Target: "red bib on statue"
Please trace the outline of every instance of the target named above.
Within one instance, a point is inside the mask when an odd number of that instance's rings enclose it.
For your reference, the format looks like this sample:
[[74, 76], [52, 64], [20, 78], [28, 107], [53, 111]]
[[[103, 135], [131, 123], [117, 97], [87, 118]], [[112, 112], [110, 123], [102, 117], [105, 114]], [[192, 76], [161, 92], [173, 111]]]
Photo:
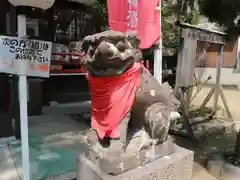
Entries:
[[92, 128], [96, 130], [98, 135], [101, 140], [105, 137], [118, 138], [120, 137], [119, 124], [124, 117], [131, 108], [135, 99], [135, 95], [136, 91], [140, 84], [140, 76], [142, 65], [141, 63], [135, 63], [132, 67], [122, 74], [117, 76], [105, 77], [95, 77], [90, 75], [89, 74], [87, 78], [89, 82], [90, 91], [91, 95], [91, 124]]

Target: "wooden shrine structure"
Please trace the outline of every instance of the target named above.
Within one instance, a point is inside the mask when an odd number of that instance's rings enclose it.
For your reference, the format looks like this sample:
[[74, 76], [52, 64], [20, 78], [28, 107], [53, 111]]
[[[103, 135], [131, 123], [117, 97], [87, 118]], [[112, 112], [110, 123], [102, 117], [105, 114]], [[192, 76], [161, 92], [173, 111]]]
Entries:
[[208, 43], [219, 44], [218, 53], [217, 67], [216, 82], [215, 86], [212, 88], [207, 96], [204, 100], [199, 110], [199, 112], [204, 109], [206, 105], [214, 94], [214, 104], [212, 110], [212, 116], [214, 116], [218, 109], [219, 102], [219, 98], [221, 98], [224, 105], [225, 110], [229, 118], [233, 118], [230, 111], [225, 97], [223, 91], [221, 83], [222, 56], [224, 44], [225, 44], [225, 33], [218, 31], [206, 29], [184, 23], [178, 24], [181, 28], [181, 43], [178, 56], [177, 71], [176, 79], [175, 92], [177, 96], [181, 102], [181, 113], [184, 119], [184, 126], [186, 129], [189, 136], [197, 139], [197, 138], [192, 129], [191, 124], [189, 120], [190, 107], [192, 92], [193, 87], [197, 84], [196, 79], [194, 73], [195, 73], [195, 69], [197, 58], [198, 41], [200, 41]]

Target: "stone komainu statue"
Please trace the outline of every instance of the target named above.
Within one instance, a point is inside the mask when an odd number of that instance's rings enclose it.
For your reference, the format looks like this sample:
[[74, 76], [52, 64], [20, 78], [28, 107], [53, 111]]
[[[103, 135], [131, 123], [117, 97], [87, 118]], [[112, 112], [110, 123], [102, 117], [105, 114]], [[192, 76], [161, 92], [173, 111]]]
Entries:
[[[126, 72], [133, 67], [140, 65], [138, 77], [139, 81], [137, 88], [134, 89], [134, 98], [130, 108], [128, 109], [126, 113], [117, 124], [120, 137], [108, 138], [106, 133], [101, 138], [97, 129], [89, 134], [88, 141], [91, 145], [108, 141], [109, 145], [108, 149], [115, 152], [124, 153], [132, 142], [133, 137], [137, 137], [140, 143], [135, 145], [138, 151], [140, 151], [148, 147], [153, 144], [159, 144], [164, 142], [167, 140], [170, 123], [170, 113], [176, 110], [179, 105], [179, 103], [172, 93], [171, 87], [165, 83], [161, 85], [156, 80], [142, 65], [142, 55], [140, 49], [138, 49], [139, 42], [134, 33], [128, 33], [128, 37], [123, 33], [112, 31], [106, 31], [101, 33], [88, 36], [84, 38], [81, 47], [85, 55], [81, 60], [81, 62], [88, 71], [90, 76], [95, 78], [103, 79], [105, 78], [122, 76]], [[132, 134], [139, 134], [138, 137]], [[91, 90], [91, 81], [90, 84], [90, 92]], [[92, 100], [92, 104], [94, 104], [93, 99]]]

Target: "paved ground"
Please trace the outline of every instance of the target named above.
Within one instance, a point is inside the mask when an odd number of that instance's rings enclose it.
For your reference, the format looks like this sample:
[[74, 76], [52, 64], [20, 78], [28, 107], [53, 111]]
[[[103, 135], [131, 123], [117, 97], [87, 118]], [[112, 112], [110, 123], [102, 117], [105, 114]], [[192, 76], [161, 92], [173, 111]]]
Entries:
[[[44, 115], [42, 116], [33, 117], [29, 118], [29, 133], [31, 168], [31, 172], [34, 180], [38, 177], [42, 177], [46, 175], [63, 172], [70, 171], [66, 174], [62, 174], [59, 176], [52, 177], [51, 180], [69, 180], [76, 177], [75, 166], [76, 168], [76, 156], [77, 154], [86, 150], [86, 146], [84, 146], [82, 136], [88, 127], [84, 124], [82, 124], [73, 120], [68, 116], [65, 115], [71, 112], [71, 113], [75, 113], [79, 112], [79, 105], [72, 104], [72, 105], [61, 107], [44, 108]], [[22, 175], [21, 160], [21, 149], [17, 141], [4, 146], [0, 147], [0, 180], [21, 180]], [[31, 136], [32, 134], [40, 136], [38, 137]], [[89, 107], [89, 103], [86, 103], [88, 107]], [[17, 143], [17, 147], [13, 146]], [[80, 107], [81, 110], [85, 109]], [[35, 142], [31, 141], [32, 138]]]
[[[240, 113], [239, 109], [240, 105], [240, 90], [232, 88], [225, 88], [224, 90], [224, 94], [227, 101], [227, 103], [232, 114], [234, 122], [236, 123], [236, 128], [239, 129], [240, 129]], [[212, 87], [204, 87], [196, 97], [194, 101], [194, 104], [199, 105], [203, 102], [204, 99], [207, 95], [211, 88]], [[226, 117], [226, 113], [223, 110], [223, 104], [221, 98], [218, 99], [220, 99], [219, 104], [221, 108], [220, 112], [218, 114], [219, 117]], [[209, 101], [210, 102], [206, 105], [211, 106], [212, 106], [214, 97]]]
[[0, 179], [3, 180], [19, 180], [18, 171], [17, 173], [17, 168], [15, 168], [14, 162], [8, 147], [1, 147], [0, 150]]
[[194, 165], [193, 179], [191, 180], [217, 180], [216, 178], [212, 176], [207, 172], [205, 168], [204, 168], [199, 164], [195, 162]]
[[[227, 100], [228, 105], [233, 116], [233, 119], [236, 124], [236, 128], [239, 129], [240, 121], [240, 114], [239, 110], [240, 102], [240, 91], [235, 89], [224, 89], [224, 93]], [[216, 178], [215, 178], [208, 173], [199, 163], [195, 162], [194, 169], [194, 175], [193, 180], [216, 180]], [[211, 87], [206, 87], [202, 89], [194, 101], [194, 104], [199, 105], [203, 102], [203, 100], [207, 95], [210, 90]], [[209, 101], [208, 106], [212, 106], [213, 104], [213, 98]], [[219, 113], [218, 116], [226, 116], [226, 115], [223, 111]], [[223, 107], [222, 101], [220, 99], [220, 106]]]

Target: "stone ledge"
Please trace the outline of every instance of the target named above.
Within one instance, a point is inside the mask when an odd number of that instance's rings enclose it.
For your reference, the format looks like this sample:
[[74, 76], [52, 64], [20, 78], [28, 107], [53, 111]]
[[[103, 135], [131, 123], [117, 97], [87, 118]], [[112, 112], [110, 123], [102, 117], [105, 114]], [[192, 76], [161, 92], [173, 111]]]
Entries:
[[[202, 140], [206, 140], [212, 137], [216, 136], [220, 134], [227, 134], [231, 133], [235, 130], [235, 126], [236, 126], [232, 119], [213, 119], [209, 121], [205, 122], [203, 120], [204, 118], [200, 116], [201, 117], [197, 117], [190, 119], [191, 123], [193, 123], [192, 128], [197, 137]], [[176, 122], [172, 121], [172, 126], [170, 130], [172, 132], [177, 132], [181, 134], [188, 134], [186, 130], [183, 125], [183, 121], [181, 120], [176, 120]], [[174, 126], [174, 123], [178, 125]]]
[[134, 169], [127, 171], [115, 176], [106, 174], [107, 173], [102, 172], [98, 165], [88, 159], [83, 155], [78, 156], [78, 161], [77, 174], [78, 180], [167, 180], [171, 179], [186, 180], [191, 180], [192, 176], [193, 163], [193, 159], [194, 153], [190, 151], [176, 145], [176, 152], [164, 157], [157, 159], [156, 160]]
[[209, 173], [215, 177], [220, 180], [239, 180], [240, 174], [240, 167], [237, 167], [225, 161], [222, 154], [220, 153], [216, 154], [213, 155], [213, 156], [209, 158], [207, 163], [207, 167], [206, 167], [209, 172]]

